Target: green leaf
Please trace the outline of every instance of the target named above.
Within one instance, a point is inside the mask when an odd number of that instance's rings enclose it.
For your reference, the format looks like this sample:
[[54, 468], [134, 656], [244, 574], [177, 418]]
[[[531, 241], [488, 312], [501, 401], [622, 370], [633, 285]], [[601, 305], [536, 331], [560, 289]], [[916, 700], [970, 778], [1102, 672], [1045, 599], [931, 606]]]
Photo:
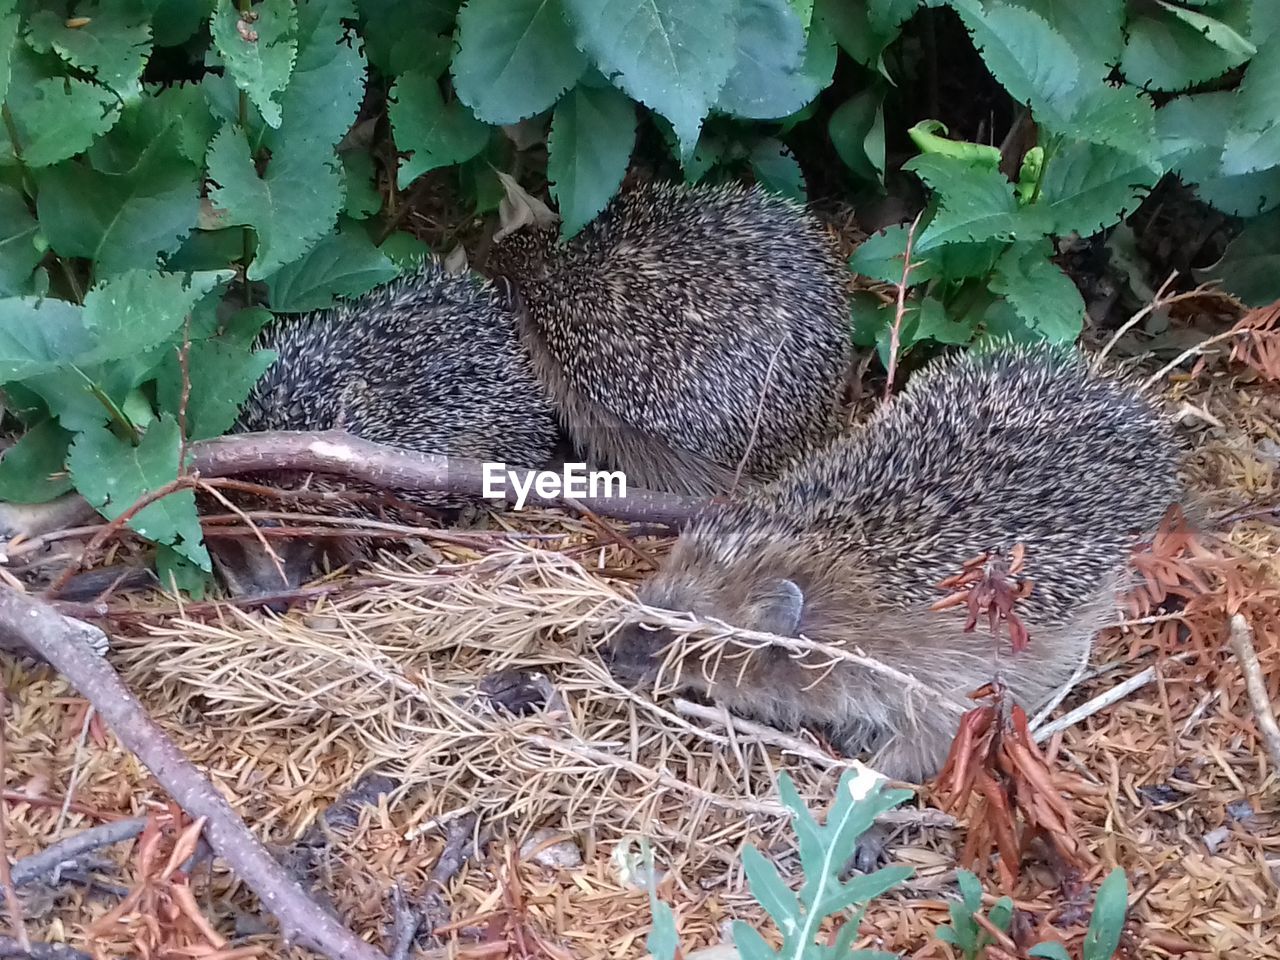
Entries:
[[18, 295], [26, 288], [32, 272], [44, 255], [36, 242], [40, 226], [31, 214], [21, 193], [10, 186], [0, 183], [0, 296]]
[[1012, 922], [1014, 906], [1012, 901], [1008, 896], [1003, 896], [993, 905], [988, 914], [989, 921], [1001, 931], [1007, 933]]
[[152, 11], [151, 23], [155, 45], [159, 47], [179, 46], [191, 38], [211, 14], [216, 0], [148, 0]]
[[803, 25], [787, 0], [739, 0], [736, 17], [736, 50], [734, 64], [716, 102], [716, 109], [746, 119], [774, 119], [787, 116], [813, 100], [825, 84], [821, 79], [808, 76], [804, 71], [806, 37]]
[[96, 138], [110, 129], [120, 116], [117, 98], [112, 92], [90, 81], [60, 77], [42, 78], [31, 54], [18, 47], [12, 59], [12, 87], [23, 91], [21, 96], [9, 97], [7, 103], [17, 139], [16, 149], [11, 137], [8, 123], [0, 124], [0, 167], [18, 158], [29, 168], [40, 168], [60, 162], [86, 149]]
[[914, 874], [914, 868], [903, 866], [889, 866], [863, 876], [856, 876], [841, 886], [832, 888], [811, 906], [811, 911], [820, 916], [832, 916], [858, 904], [865, 904], [884, 893], [902, 884]]
[[415, 70], [436, 79], [448, 66], [452, 55], [454, 22], [461, 0], [431, 0], [409, 4], [399, 0], [358, 0], [363, 26], [361, 33], [369, 61], [387, 78]]
[[[242, 404], [253, 386], [276, 359], [274, 351], [259, 351], [251, 353], [240, 345], [221, 340], [203, 340], [191, 343], [188, 360], [190, 391], [186, 416], [187, 436], [189, 440], [199, 440], [223, 435], [233, 424]], [[180, 408], [182, 392], [181, 366], [177, 349], [171, 349], [157, 371], [156, 386], [158, 403], [161, 409], [175, 414]]]
[[748, 845], [742, 852], [741, 860], [752, 895], [782, 929], [787, 929], [790, 924], [798, 923], [801, 917], [800, 906], [794, 894], [782, 879], [773, 865], [753, 846]]
[[1073, 343], [1083, 329], [1085, 306], [1077, 287], [1062, 270], [1049, 260], [1052, 245], [1044, 243], [1020, 244], [1009, 249], [997, 263], [989, 285], [990, 291], [1004, 297], [1025, 324], [1052, 342]]
[[961, 869], [956, 871], [956, 878], [964, 905], [971, 912], [976, 912], [980, 910], [982, 905], [982, 889], [977, 877], [970, 871]]
[[221, 2], [216, 5], [210, 24], [213, 41], [237, 86], [246, 93], [270, 127], [279, 127], [282, 120], [281, 95], [289, 83], [298, 51], [296, 6], [289, 0], [262, 0], [251, 8], [256, 17], [252, 22], [240, 21], [241, 14], [232, 2]]
[[998, 171], [976, 166], [962, 159], [933, 154], [915, 156], [902, 167], [917, 173], [934, 191], [939, 207], [933, 219], [917, 238], [915, 248], [922, 254], [944, 244], [959, 241], [970, 241], [1030, 239], [1043, 235], [1049, 229], [1042, 212], [1033, 207], [1020, 209], [1014, 196], [1013, 185]]
[[252, 226], [258, 238], [258, 249], [247, 274], [250, 280], [262, 280], [284, 264], [300, 258], [333, 228], [344, 201], [342, 179], [338, 161], [331, 149], [318, 149], [305, 141], [286, 141], [274, 152], [264, 177], [258, 177], [243, 130], [227, 125], [214, 137], [208, 152], [208, 176], [218, 185], [209, 191], [212, 204], [227, 211], [227, 224]]
[[763, 138], [754, 145], [749, 156], [749, 161], [756, 180], [769, 191], [803, 203], [808, 200], [804, 177], [799, 164], [790, 150], [783, 142], [772, 138]]
[[1157, 5], [1189, 25], [1211, 43], [1229, 54], [1237, 55], [1241, 62], [1255, 55], [1258, 51], [1255, 46], [1224, 22], [1199, 12], [1169, 3], [1164, 0], [1156, 0]]
[[612, 87], [595, 88], [578, 85], [556, 105], [548, 138], [548, 180], [562, 220], [561, 231], [563, 238], [571, 237], [600, 213], [617, 191], [627, 170], [636, 137], [636, 117], [634, 103]]
[[1108, 875], [1099, 888], [1092, 917], [1083, 942], [1082, 951], [1082, 960], [1111, 960], [1117, 950], [1124, 926], [1128, 905], [1128, 888], [1126, 875], [1122, 868], [1116, 867]]
[[366, 232], [349, 224], [343, 224], [338, 232], [324, 238], [302, 258], [277, 270], [268, 280], [268, 302], [274, 312], [301, 312], [327, 308], [333, 304], [335, 297], [356, 297], [395, 278], [400, 273], [395, 263], [381, 250], [374, 245]]
[[356, 18], [351, 0], [310, 0], [298, 6], [297, 59], [282, 99], [282, 120], [277, 130], [267, 130], [264, 143], [274, 151], [283, 142], [299, 138], [332, 148], [344, 137], [354, 122], [365, 91], [366, 63], [357, 45], [345, 35], [342, 20]]
[[119, 173], [103, 173], [77, 161], [67, 161], [38, 172], [38, 217], [51, 246], [62, 256], [84, 257], [94, 262], [97, 273], [103, 276], [134, 268], [155, 268], [159, 256], [174, 252], [196, 224], [199, 211], [200, 170], [179, 152], [183, 130], [171, 127], [159, 131], [132, 168]]
[[419, 176], [434, 169], [460, 163], [473, 157], [483, 149], [489, 138], [490, 128], [475, 118], [463, 103], [455, 100], [445, 105], [435, 78], [412, 71], [401, 76], [392, 87], [389, 96], [392, 101], [388, 110], [398, 149], [411, 155], [397, 173], [400, 188], [406, 187]]
[[[15, 8], [17, 0], [0, 0], [0, 103], [6, 101], [10, 78], [10, 61], [13, 50], [18, 45], [19, 31], [19, 16]], [[0, 151], [0, 158], [4, 152]]]
[[1076, 0], [1005, 0], [1006, 3], [1032, 11], [1040, 16], [1067, 41], [1074, 53], [1087, 67], [1085, 76], [1099, 80], [1107, 76], [1108, 65], [1118, 61], [1124, 42], [1123, 30], [1126, 14], [1124, 0], [1091, 0], [1085, 5]]
[[399, 268], [401, 273], [407, 272], [423, 262], [431, 253], [429, 247], [420, 239], [405, 231], [396, 231], [386, 238], [379, 247]]
[[1232, 122], [1225, 139], [1225, 149], [1222, 157], [1221, 174], [1231, 176], [1253, 173], [1280, 165], [1280, 42], [1267, 45], [1251, 62], [1236, 92]]
[[814, 20], [824, 24], [844, 50], [857, 62], [872, 69], [877, 68], [882, 53], [897, 36], [902, 23], [908, 19], [920, 5], [919, 0], [815, 0]]
[[185, 592], [193, 599], [198, 601], [204, 598], [211, 581], [210, 572], [202, 570], [171, 547], [162, 544], [157, 547], [155, 562], [157, 575], [163, 590], [170, 591], [175, 590]]
[[564, 0], [580, 48], [587, 52], [606, 75], [629, 95], [667, 118], [675, 128], [682, 156], [690, 153], [695, 145], [701, 125], [724, 86], [735, 63], [735, 35], [732, 0], [701, 0], [697, 4], [681, 0]]
[[1159, 173], [1138, 158], [1099, 144], [1075, 142], [1063, 145], [1048, 161], [1042, 182], [1040, 199], [1027, 210], [1040, 209], [1049, 218], [1049, 231], [1062, 237], [1074, 232], [1085, 238], [1120, 221], [1127, 212], [1131, 212], [1159, 177]]
[[678, 935], [673, 912], [670, 906], [654, 897], [652, 903], [653, 920], [650, 932], [646, 939], [646, 946], [654, 960], [675, 960], [679, 944]]
[[83, 316], [84, 327], [96, 342], [96, 347], [85, 356], [63, 358], [69, 362], [86, 363], [135, 357], [164, 343], [180, 329], [196, 303], [227, 275], [210, 272], [194, 274], [188, 283], [182, 275], [155, 271], [131, 270], [96, 285], [85, 297]]
[[1246, 60], [1249, 56], [1225, 49], [1209, 39], [1196, 27], [1164, 5], [1154, 5], [1136, 12], [1126, 24], [1127, 42], [1120, 63], [1121, 70], [1129, 82], [1139, 86], [1162, 91], [1183, 90], [1215, 79]]
[[[850, 269], [860, 275], [882, 282], [896, 284], [901, 283], [904, 265], [903, 261], [910, 225], [898, 224], [871, 235], [855, 249], [848, 262]], [[908, 285], [912, 286], [933, 279], [938, 275], [935, 259], [924, 259], [916, 257], [913, 249], [913, 267], [908, 278]]]
[[734, 942], [741, 960], [776, 960], [777, 954], [768, 944], [760, 933], [742, 920], [734, 920], [732, 926]]
[[555, 103], [563, 92], [573, 86], [587, 66], [587, 59], [575, 46], [560, 0], [468, 0], [458, 15], [458, 49], [451, 68], [458, 97], [480, 120], [492, 124], [511, 124], [544, 111]]
[[66, 458], [72, 434], [59, 425], [56, 420], [49, 418], [28, 430], [0, 459], [0, 501], [15, 503], [45, 503], [71, 490], [73, 481], [65, 469]]
[[146, 94], [128, 104], [113, 129], [93, 144], [87, 152], [90, 165], [102, 173], [126, 173], [135, 168], [144, 158], [159, 153], [183, 158], [198, 166], [203, 166], [207, 146], [217, 127], [199, 85], [190, 84], [165, 87], [147, 85]]
[[793, 781], [784, 770], [779, 774], [777, 787], [781, 803], [793, 814], [792, 827], [796, 834], [802, 865], [822, 862], [827, 845], [821, 827], [815, 820], [797, 791]]
[[12, 297], [0, 300], [0, 384], [21, 380], [56, 370], [69, 359], [89, 352], [95, 345], [95, 340], [84, 325], [81, 307], [62, 300]]
[[372, 155], [363, 151], [353, 150], [340, 154], [342, 164], [346, 199], [342, 212], [353, 219], [364, 219], [378, 213], [382, 209], [383, 198], [377, 187], [375, 180], [376, 173]]
[[1228, 245], [1222, 258], [1209, 269], [1195, 271], [1198, 283], [1219, 278], [1225, 288], [1251, 307], [1261, 307], [1280, 299], [1280, 210], [1275, 210], [1245, 224], [1244, 228]]
[[1042, 958], [1042, 960], [1071, 960], [1070, 954], [1062, 944], [1054, 942], [1047, 942], [1030, 947], [1027, 955], [1032, 958]]
[[105, 3], [93, 8], [87, 23], [74, 29], [67, 26], [66, 18], [47, 10], [37, 12], [30, 18], [28, 40], [34, 48], [42, 52], [53, 50], [67, 63], [93, 76], [96, 81], [127, 101], [141, 94], [141, 74], [151, 51], [151, 27], [140, 10], [120, 4]]
[[[138, 446], [133, 446], [113, 434], [103, 426], [81, 432], [70, 447], [69, 468], [76, 488], [106, 519], [115, 520], [147, 493], [159, 489], [176, 478], [181, 445], [177, 421], [166, 413], [149, 427]], [[170, 545], [182, 556], [204, 570], [211, 570], [210, 560], [203, 545], [193, 490], [179, 490], [147, 506], [127, 522], [128, 527], [153, 542]]]
[[852, 96], [833, 111], [828, 122], [828, 133], [832, 143], [841, 159], [857, 176], [869, 181], [881, 180], [885, 164], [883, 110], [884, 93], [874, 87], [868, 87]]

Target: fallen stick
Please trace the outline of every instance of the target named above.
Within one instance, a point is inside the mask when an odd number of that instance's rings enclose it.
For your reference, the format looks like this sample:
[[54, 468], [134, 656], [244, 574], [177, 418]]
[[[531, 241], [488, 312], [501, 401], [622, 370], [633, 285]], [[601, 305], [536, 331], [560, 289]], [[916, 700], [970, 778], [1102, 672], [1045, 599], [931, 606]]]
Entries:
[[6, 588], [0, 588], [0, 637], [23, 642], [59, 671], [98, 711], [124, 746], [137, 756], [184, 811], [194, 819], [206, 818], [205, 836], [214, 851], [259, 898], [264, 908], [277, 918], [284, 941], [307, 945], [333, 960], [386, 960], [385, 955], [359, 938], [313, 900], [247, 828], [224, 797], [175, 746], [149, 716], [104, 658], [94, 651], [106, 637], [94, 626], [65, 618], [49, 606]]
[[39, 943], [31, 943], [28, 947], [24, 948], [11, 938], [6, 936], [0, 936], [0, 958], [22, 958], [22, 960], [94, 960], [88, 954], [66, 945]]
[[15, 862], [11, 870], [13, 886], [18, 887], [53, 876], [61, 866], [97, 849], [136, 838], [145, 827], [148, 818], [136, 817], [128, 819], [108, 822], [81, 832], [51, 845], [45, 849]]
[[[296, 470], [340, 475], [389, 490], [442, 492], [480, 497], [484, 490], [484, 464], [476, 460], [421, 453], [372, 442], [341, 431], [302, 432], [276, 431], [227, 435], [190, 444], [191, 468], [203, 476], [224, 476], [233, 474]], [[629, 487], [625, 497], [579, 496], [543, 496], [530, 487], [526, 504], [572, 508], [575, 501], [593, 512], [618, 519], [679, 525], [692, 519], [707, 502], [696, 498]], [[519, 475], [521, 485], [531, 481], [531, 469], [505, 464], [506, 469]], [[516, 503], [516, 492], [504, 476], [503, 488], [507, 502]]]
[[1266, 684], [1253, 642], [1253, 630], [1244, 616], [1236, 612], [1229, 621], [1229, 639], [1245, 678], [1248, 697], [1256, 718], [1260, 735], [1272, 761], [1273, 768], [1280, 768], [1280, 727], [1277, 723]]

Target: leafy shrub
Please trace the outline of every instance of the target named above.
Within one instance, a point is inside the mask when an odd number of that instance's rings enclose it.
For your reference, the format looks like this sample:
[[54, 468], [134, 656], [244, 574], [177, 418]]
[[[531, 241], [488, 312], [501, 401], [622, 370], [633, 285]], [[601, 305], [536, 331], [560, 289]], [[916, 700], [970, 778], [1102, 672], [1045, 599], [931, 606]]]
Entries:
[[[1051, 262], [1052, 238], [1109, 228], [1165, 173], [1180, 175], [1221, 211], [1250, 218], [1280, 205], [1279, 6], [1269, 0], [1085, 5], [1043, 0], [422, 0], [108, 0], [56, 3], [0, 0], [0, 383], [7, 412], [27, 433], [0, 465], [0, 498], [37, 503], [76, 488], [110, 518], [175, 478], [185, 442], [222, 433], [270, 357], [252, 350], [254, 336], [273, 314], [320, 308], [389, 280], [426, 253], [425, 245], [403, 230], [407, 190], [425, 174], [443, 180], [472, 215], [492, 213], [502, 196], [501, 169], [546, 176], [569, 236], [603, 209], [635, 159], [670, 165], [690, 182], [750, 175], [775, 191], [805, 198], [808, 184], [797, 155], [805, 143], [836, 160], [844, 189], [885, 190], [889, 143], [903, 139], [921, 152], [905, 166], [932, 194], [916, 233], [903, 351], [923, 342], [964, 343], [987, 331], [1068, 340], [1079, 332], [1083, 304], [1069, 279]], [[1039, 139], [1005, 174], [993, 148], [952, 140], [938, 118], [896, 125], [921, 59], [910, 32], [929, 6], [958, 18], [1010, 103], [1027, 105]], [[139, 512], [129, 526], [158, 544], [161, 565], [197, 590], [209, 568], [189, 489]], [[1275, 296], [1275, 272], [1256, 269], [1261, 235], [1247, 229], [1222, 267], [1253, 299]], [[893, 228], [858, 250], [852, 268], [887, 282], [901, 280], [907, 228]], [[887, 355], [889, 310], [862, 299], [851, 318], [854, 337]], [[190, 398], [182, 411], [181, 345], [189, 340]]]

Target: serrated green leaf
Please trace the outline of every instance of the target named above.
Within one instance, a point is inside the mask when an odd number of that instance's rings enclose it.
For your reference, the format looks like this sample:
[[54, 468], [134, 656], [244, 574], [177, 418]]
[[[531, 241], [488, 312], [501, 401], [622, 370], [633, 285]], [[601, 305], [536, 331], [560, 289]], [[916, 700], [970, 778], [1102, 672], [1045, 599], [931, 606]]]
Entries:
[[1124, 41], [1123, 29], [1126, 17], [1125, 0], [1091, 0], [1085, 5], [1076, 0], [1004, 0], [1012, 5], [1028, 9], [1042, 17], [1066, 40], [1075, 54], [1087, 68], [1085, 75], [1100, 80], [1107, 75], [1108, 65], [1118, 61]]
[[37, 12], [30, 18], [28, 40], [36, 50], [53, 50], [67, 63], [93, 76], [95, 80], [127, 101], [141, 94], [141, 74], [151, 51], [151, 27], [142, 10], [109, 3], [93, 7], [86, 23], [75, 28], [68, 27], [66, 19], [48, 10]]
[[79, 161], [68, 161], [39, 171], [37, 205], [39, 220], [52, 248], [62, 256], [82, 257], [94, 261], [98, 275], [104, 276], [134, 268], [154, 268], [160, 256], [175, 251], [196, 224], [199, 211], [200, 170], [180, 153], [181, 129], [165, 128], [147, 145], [133, 167], [120, 173], [103, 173]]
[[217, 186], [209, 190], [212, 204], [227, 211], [227, 224], [252, 226], [258, 238], [258, 249], [247, 274], [250, 280], [262, 280], [281, 266], [299, 258], [331, 231], [344, 202], [342, 177], [337, 158], [331, 149], [319, 149], [305, 141], [284, 141], [274, 153], [263, 178], [258, 177], [243, 130], [227, 125], [214, 138], [208, 150], [208, 174]]
[[8, 123], [0, 124], [0, 166], [13, 162], [19, 157], [28, 168], [40, 168], [60, 162], [86, 149], [94, 139], [110, 130], [121, 114], [117, 99], [110, 90], [89, 81], [62, 77], [45, 77], [30, 52], [19, 46], [14, 49], [11, 57], [12, 87], [23, 91], [22, 96], [10, 97], [6, 102], [18, 144], [13, 143]]
[[[897, 284], [901, 282], [904, 266], [903, 260], [910, 226], [903, 224], [897, 224], [871, 235], [855, 249], [848, 262], [850, 269], [863, 276], [886, 283]], [[913, 267], [908, 278], [908, 286], [926, 282], [937, 277], [936, 258], [917, 258], [913, 252]]]
[[240, 10], [229, 1], [217, 4], [210, 22], [212, 38], [237, 86], [248, 95], [269, 127], [279, 127], [282, 120], [281, 96], [290, 80], [298, 51], [296, 10], [291, 0], [262, 0], [251, 7], [256, 19], [242, 22]]
[[1073, 343], [1082, 331], [1085, 313], [1084, 301], [1072, 280], [1056, 265], [1049, 260], [1052, 245], [1046, 243], [1020, 244], [1009, 249], [998, 261], [989, 284], [990, 291], [1004, 297], [1026, 325], [1051, 342]]
[[[19, 31], [19, 17], [15, 8], [17, 0], [0, 0], [0, 104], [6, 100], [10, 81], [10, 62], [13, 50], [18, 45]], [[0, 158], [4, 151], [0, 149]]]
[[724, 86], [734, 65], [735, 37], [732, 0], [701, 0], [697, 4], [681, 0], [564, 0], [579, 48], [585, 50], [607, 76], [629, 95], [668, 119], [676, 131], [682, 156], [691, 153], [703, 122]]
[[814, 19], [823, 23], [843, 49], [856, 61], [867, 67], [875, 69], [884, 50], [896, 37], [902, 24], [919, 5], [918, 0], [889, 0], [883, 3], [873, 3], [868, 0], [815, 0]]
[[600, 213], [617, 191], [627, 171], [636, 136], [636, 115], [633, 103], [612, 87], [595, 88], [579, 85], [562, 98], [555, 108], [548, 138], [548, 179], [562, 219], [561, 235], [570, 238]]
[[[252, 387], [277, 357], [273, 351], [250, 352], [241, 345], [222, 340], [202, 340], [190, 344], [188, 362], [190, 389], [186, 417], [187, 438], [194, 441], [222, 435], [232, 426], [244, 401]], [[161, 409], [176, 414], [181, 405], [182, 387], [181, 366], [176, 349], [170, 349], [157, 371], [156, 381], [157, 401]]]
[[560, 0], [468, 0], [458, 14], [458, 51], [452, 62], [451, 71], [458, 97], [482, 121], [495, 125], [515, 123], [550, 108], [564, 91], [572, 87], [587, 66], [587, 59], [575, 46]]
[[411, 270], [431, 254], [430, 248], [420, 239], [405, 231], [398, 231], [385, 238], [379, 247], [399, 268], [402, 273]]
[[1257, 48], [1225, 22], [1197, 11], [1177, 6], [1163, 0], [1155, 0], [1159, 6], [1187, 24], [1207, 40], [1227, 53], [1240, 57], [1240, 63], [1258, 52]]
[[797, 841], [802, 863], [807, 871], [810, 863], [819, 863], [823, 861], [825, 846], [823, 831], [800, 796], [790, 776], [784, 771], [779, 774], [777, 788], [781, 802], [793, 815], [791, 825], [797, 836]]
[[344, 214], [359, 221], [380, 212], [383, 200], [375, 182], [375, 169], [372, 156], [365, 151], [352, 150], [341, 154], [345, 192]]
[[193, 274], [189, 281], [182, 275], [155, 271], [131, 270], [98, 284], [87, 293], [84, 303], [83, 324], [97, 345], [88, 355], [80, 357], [73, 362], [86, 363], [135, 357], [162, 344], [179, 330], [197, 302], [226, 276], [211, 272]]
[[798, 162], [787, 146], [781, 141], [771, 138], [763, 138], [754, 145], [749, 156], [749, 162], [757, 182], [769, 191], [803, 203], [807, 201], [807, 192], [803, 173]]
[[1251, 62], [1236, 92], [1231, 124], [1226, 135], [1220, 173], [1226, 176], [1238, 176], [1280, 166], [1280, 42], [1267, 45]]
[[[869, 181], [877, 181], [883, 172], [885, 160], [882, 105], [884, 97], [883, 92], [873, 87], [868, 87], [852, 96], [834, 110], [828, 121], [828, 134], [837, 153], [846, 166], [857, 175]], [[871, 155], [874, 149], [877, 155]]]
[[1084, 238], [1120, 221], [1126, 212], [1134, 210], [1140, 200], [1159, 178], [1159, 173], [1138, 158], [1102, 145], [1080, 142], [1064, 144], [1050, 159], [1045, 170], [1039, 200], [1028, 209], [1040, 208], [1048, 216], [1049, 232], [1062, 236], [1074, 232]]
[[198, 601], [203, 599], [211, 582], [211, 573], [200, 569], [171, 547], [162, 544], [157, 547], [155, 563], [157, 575], [162, 589], [168, 591], [176, 590], [186, 593], [194, 600]]
[[309, 0], [297, 8], [297, 54], [291, 77], [281, 99], [281, 122], [265, 132], [264, 143], [274, 151], [282, 142], [302, 140], [332, 148], [345, 136], [355, 119], [365, 91], [366, 64], [357, 42], [346, 36], [342, 20], [356, 18], [352, 0]]
[[[177, 422], [171, 415], [166, 414], [150, 426], [136, 447], [117, 437], [103, 426], [81, 432], [72, 444], [68, 463], [76, 489], [107, 519], [114, 520], [149, 492], [157, 490], [176, 478], [181, 444]], [[204, 571], [212, 570], [209, 557], [203, 545], [193, 490], [179, 490], [147, 506], [128, 521], [127, 526], [153, 542], [170, 545], [181, 555]]]
[[461, 0], [432, 0], [426, 3], [407, 4], [399, 0], [357, 0], [363, 23], [361, 33], [369, 61], [386, 77], [393, 77], [414, 70], [436, 79], [448, 67], [453, 49], [454, 22]]
[[805, 73], [806, 35], [800, 19], [786, 0], [739, 0], [736, 13], [736, 48], [733, 66], [715, 104], [717, 110], [747, 119], [774, 119], [787, 116], [813, 100], [825, 85], [820, 78], [812, 78]]
[[473, 157], [483, 149], [489, 138], [491, 128], [475, 118], [467, 107], [459, 101], [444, 102], [435, 79], [412, 71], [401, 76], [392, 87], [389, 96], [392, 101], [388, 110], [398, 149], [411, 155], [399, 170], [397, 179], [401, 188], [406, 187], [419, 176], [434, 169], [460, 163]]
[[1245, 224], [1244, 228], [1228, 245], [1222, 258], [1211, 267], [1196, 272], [1197, 282], [1203, 282], [1212, 279], [1219, 279], [1225, 288], [1251, 307], [1260, 307], [1280, 299], [1280, 210], [1275, 210]]
[[400, 273], [395, 263], [377, 247], [363, 230], [350, 224], [342, 224], [338, 232], [323, 239], [301, 259], [282, 267], [268, 279], [268, 302], [274, 312], [301, 312], [327, 308], [333, 304], [335, 297], [354, 298], [395, 278]]
[[1111, 960], [1117, 950], [1124, 927], [1128, 906], [1128, 889], [1127, 878], [1123, 869], [1117, 866], [1108, 875], [1099, 888], [1092, 916], [1082, 946], [1082, 960]]
[[90, 165], [99, 172], [117, 174], [130, 172], [147, 157], [160, 153], [184, 158], [197, 166], [203, 166], [207, 146], [217, 127], [199, 85], [186, 84], [165, 87], [147, 85], [145, 94], [129, 104], [112, 130], [93, 144], [87, 152]]
[[1002, 896], [988, 913], [988, 920], [1001, 931], [1007, 933], [1012, 922], [1014, 905], [1010, 897]]
[[1071, 960], [1070, 954], [1062, 944], [1053, 942], [1047, 942], [1030, 947], [1027, 955], [1032, 958], [1041, 958], [1041, 960]]
[[44, 255], [35, 243], [40, 226], [31, 214], [21, 193], [8, 185], [0, 184], [0, 296], [16, 296], [23, 292], [30, 280], [32, 272]]
[[60, 426], [56, 420], [49, 418], [28, 430], [0, 459], [0, 501], [15, 503], [45, 503], [71, 490], [73, 481], [64, 469], [72, 434]]
[[1045, 234], [1049, 227], [1043, 211], [1034, 205], [1021, 209], [1014, 196], [1013, 185], [998, 171], [974, 165], [962, 159], [935, 154], [914, 156], [903, 168], [917, 173], [933, 190], [938, 203], [937, 213], [916, 239], [915, 249], [924, 254], [946, 243], [1000, 240], [1031, 239]]
[[734, 919], [732, 926], [734, 942], [741, 960], [776, 960], [777, 954], [758, 931], [743, 921]]
[[1127, 40], [1120, 63], [1120, 68], [1129, 82], [1138, 86], [1163, 91], [1183, 90], [1213, 80], [1244, 61], [1247, 57], [1224, 49], [1207, 39], [1197, 28], [1158, 5], [1152, 5], [1137, 12], [1129, 18], [1126, 28]]
[[800, 906], [794, 894], [782, 879], [773, 865], [753, 846], [749, 845], [742, 850], [741, 860], [752, 895], [781, 929], [785, 930], [790, 926], [798, 923], [801, 918]]

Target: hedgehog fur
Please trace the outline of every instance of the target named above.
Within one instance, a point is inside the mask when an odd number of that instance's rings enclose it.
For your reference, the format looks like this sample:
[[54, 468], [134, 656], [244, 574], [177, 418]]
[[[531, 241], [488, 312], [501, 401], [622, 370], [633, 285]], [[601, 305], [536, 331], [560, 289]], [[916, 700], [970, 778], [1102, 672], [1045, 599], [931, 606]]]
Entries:
[[[935, 691], [922, 699], [873, 669], [844, 662], [828, 673], [814, 667], [830, 660], [809, 650], [802, 657], [769, 644], [714, 660], [705, 651], [680, 664], [677, 686], [720, 699], [731, 708], [783, 726], [818, 725], [850, 752], [872, 751], [876, 767], [889, 778], [918, 782], [938, 772], [972, 692], [999, 673], [1013, 699], [1030, 710], [1046, 701], [1087, 658], [1093, 635], [1114, 618], [1130, 576], [1129, 551], [1183, 495], [1176, 475], [1180, 452], [1170, 423], [1141, 389], [1067, 348], [995, 344], [934, 362], [912, 377], [904, 391], [877, 410], [863, 428], [796, 464], [778, 480], [700, 518], [680, 536], [666, 565], [639, 590], [641, 602], [783, 637], [800, 637], [857, 650], [922, 682]], [[997, 550], [1005, 556], [1022, 543], [1031, 591], [1014, 609], [1031, 634], [1028, 648], [1010, 655], [1005, 627], [1000, 648], [985, 627], [964, 633], [965, 609], [929, 610], [944, 594], [937, 585], [978, 554]], [[611, 640], [604, 655], [617, 675], [637, 683], [652, 678], [671, 633], [628, 623]]]
[[[538, 468], [549, 464], [559, 435], [553, 411], [517, 335], [514, 316], [503, 294], [487, 282], [447, 272], [439, 262], [429, 258], [417, 269], [360, 297], [330, 308], [279, 320], [262, 332], [257, 347], [275, 351], [278, 357], [254, 386], [233, 428], [234, 432], [344, 430], [362, 438], [420, 452]], [[220, 541], [224, 574], [230, 561], [243, 590], [281, 587], [280, 577], [253, 540]], [[453, 508], [465, 502], [438, 492], [405, 492], [397, 495], [411, 504], [431, 508]], [[295, 585], [315, 545], [290, 541], [289, 585]], [[358, 484], [310, 477], [311, 488], [371, 490]], [[278, 473], [259, 479], [282, 486], [297, 478]], [[247, 550], [253, 557], [230, 555]]]
[[838, 430], [840, 393], [849, 364], [847, 273], [830, 238], [799, 204], [756, 187], [640, 183], [623, 189], [596, 219], [565, 244], [558, 243], [556, 230], [527, 228], [495, 242], [487, 269], [512, 283], [522, 302], [522, 330], [540, 378], [548, 388], [567, 431], [592, 466], [622, 471], [632, 485], [689, 494], [726, 493], [740, 468], [747, 479], [771, 477], [804, 449], [821, 444]]

